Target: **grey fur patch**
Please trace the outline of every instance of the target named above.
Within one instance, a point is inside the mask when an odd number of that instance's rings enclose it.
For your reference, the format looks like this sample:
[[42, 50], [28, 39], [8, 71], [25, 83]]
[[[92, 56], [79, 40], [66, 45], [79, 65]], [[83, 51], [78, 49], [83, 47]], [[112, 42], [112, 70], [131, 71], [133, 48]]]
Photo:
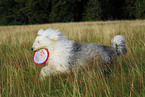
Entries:
[[111, 63], [113, 57], [114, 59], [117, 55], [116, 56], [116, 52], [114, 48], [115, 47], [111, 47], [99, 44], [93, 43], [74, 43], [73, 46], [72, 52], [71, 52], [73, 56], [70, 57], [70, 62], [68, 62], [72, 65], [78, 65], [76, 64], [83, 65], [84, 65], [87, 60], [91, 61], [90, 60], [94, 61], [93, 60], [93, 59], [98, 57], [101, 56], [103, 63]]
[[81, 45], [80, 43], [73, 43], [73, 47], [72, 51], [74, 52], [78, 52], [82, 50]]

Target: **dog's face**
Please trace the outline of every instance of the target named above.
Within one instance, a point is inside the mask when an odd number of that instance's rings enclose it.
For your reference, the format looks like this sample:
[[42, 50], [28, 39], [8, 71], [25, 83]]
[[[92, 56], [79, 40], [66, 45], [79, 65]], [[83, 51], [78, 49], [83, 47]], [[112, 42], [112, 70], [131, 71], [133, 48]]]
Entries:
[[38, 35], [35, 40], [32, 46], [31, 50], [36, 51], [43, 48], [49, 48], [49, 46], [53, 46], [56, 42], [66, 39], [68, 39], [64, 36], [65, 35], [61, 33], [60, 30], [57, 29], [57, 30], [50, 28], [46, 30], [41, 29], [38, 31]]
[[[45, 37], [44, 36], [37, 36], [32, 46], [32, 48], [31, 48], [33, 51], [36, 51], [42, 48], [48, 48], [46, 47], [46, 44], [48, 44], [49, 43], [49, 39], [46, 38], [46, 39], [44, 39]], [[46, 39], [47, 39], [47, 40]]]

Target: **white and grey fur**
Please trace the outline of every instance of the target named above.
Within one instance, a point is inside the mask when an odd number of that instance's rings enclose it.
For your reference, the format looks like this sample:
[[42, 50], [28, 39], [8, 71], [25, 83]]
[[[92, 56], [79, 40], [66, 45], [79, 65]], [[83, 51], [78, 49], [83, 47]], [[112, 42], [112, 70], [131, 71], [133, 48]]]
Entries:
[[41, 69], [40, 78], [42, 80], [51, 75], [52, 74], [54, 75], [60, 73], [66, 73], [70, 72], [70, 68], [76, 65], [86, 65], [86, 61], [92, 61], [94, 58], [101, 57], [101, 60], [106, 64], [111, 63], [112, 59], [116, 58], [122, 54], [126, 54], [127, 52], [125, 41], [124, 37], [122, 35], [118, 35], [113, 38], [111, 42], [113, 43], [113, 46], [107, 46], [99, 44], [93, 43], [79, 43], [72, 41], [74, 40], [69, 40], [62, 34], [60, 30], [56, 30], [52, 28], [48, 28], [50, 29], [44, 30], [40, 29], [36, 38], [33, 44], [32, 49], [34, 51], [36, 51], [42, 48], [45, 48], [49, 50], [50, 55], [48, 61], [46, 62], [46, 66]]

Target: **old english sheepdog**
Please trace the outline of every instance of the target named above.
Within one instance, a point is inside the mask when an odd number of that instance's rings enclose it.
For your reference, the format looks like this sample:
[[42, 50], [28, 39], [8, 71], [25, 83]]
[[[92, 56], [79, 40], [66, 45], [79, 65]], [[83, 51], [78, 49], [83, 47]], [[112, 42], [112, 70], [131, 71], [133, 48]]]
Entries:
[[113, 45], [112, 47], [94, 43], [79, 43], [75, 42], [72, 40], [68, 40], [66, 36], [58, 29], [48, 28], [50, 29], [45, 30], [41, 29], [38, 31], [38, 35], [35, 40], [33, 44], [31, 49], [34, 51], [44, 48], [48, 49], [50, 56], [49, 54], [49, 58], [46, 63], [46, 66], [41, 69], [40, 75], [40, 79], [42, 80], [51, 75], [55, 75], [59, 73], [66, 73], [70, 72], [70, 67], [72, 67], [76, 65], [84, 65], [86, 64], [88, 60], [92, 60], [98, 56], [100, 56], [102, 61], [107, 64], [107, 63], [111, 63], [112, 59], [115, 58], [116, 58], [122, 54], [126, 54], [127, 52], [125, 41], [124, 37], [122, 35], [118, 35], [113, 38], [111, 42], [113, 43]]

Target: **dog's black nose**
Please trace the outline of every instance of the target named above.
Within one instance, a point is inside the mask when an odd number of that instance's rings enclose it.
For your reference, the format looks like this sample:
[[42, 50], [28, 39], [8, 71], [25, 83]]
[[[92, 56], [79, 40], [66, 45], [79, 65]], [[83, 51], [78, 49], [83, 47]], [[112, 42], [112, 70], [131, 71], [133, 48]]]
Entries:
[[33, 48], [30, 49], [33, 51]]

